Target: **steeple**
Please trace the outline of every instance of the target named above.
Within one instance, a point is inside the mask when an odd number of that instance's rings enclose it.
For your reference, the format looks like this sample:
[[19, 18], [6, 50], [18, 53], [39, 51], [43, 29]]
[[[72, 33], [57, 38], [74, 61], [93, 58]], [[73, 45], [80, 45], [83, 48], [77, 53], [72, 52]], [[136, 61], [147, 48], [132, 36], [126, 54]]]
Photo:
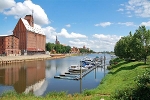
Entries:
[[56, 34], [56, 39], [55, 44], [59, 44], [61, 43], [57, 40], [57, 36]]
[[57, 34], [56, 36], [56, 42], [57, 40]]

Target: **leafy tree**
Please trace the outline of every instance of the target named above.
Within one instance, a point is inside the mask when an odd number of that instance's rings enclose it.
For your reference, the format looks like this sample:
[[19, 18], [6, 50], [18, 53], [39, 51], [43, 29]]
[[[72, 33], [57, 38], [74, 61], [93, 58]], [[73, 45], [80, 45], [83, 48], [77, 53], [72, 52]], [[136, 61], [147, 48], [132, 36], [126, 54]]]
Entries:
[[68, 52], [72, 49], [71, 48], [70, 46], [64, 46], [60, 44], [48, 43], [46, 43], [46, 50], [48, 51], [52, 51], [53, 49], [58, 53], [70, 53]]
[[135, 32], [132, 36], [131, 31], [128, 36], [125, 36], [120, 39], [116, 44], [114, 48], [115, 55], [121, 58], [127, 59], [131, 59], [140, 60], [144, 59], [144, 63], [146, 64], [147, 57], [150, 53], [150, 31], [148, 30], [146, 30], [145, 26], [140, 26]]
[[54, 43], [48, 43], [50, 42], [46, 43], [46, 50], [49, 51], [54, 50], [52, 49], [56, 46], [55, 45]]
[[147, 56], [149, 55], [149, 51], [148, 48], [149, 50], [150, 38], [150, 31], [145, 29], [147, 28], [145, 26], [141, 26], [137, 29], [139, 30], [136, 30], [136, 31], [133, 37], [134, 37], [134, 40], [136, 40], [136, 45], [133, 46], [136, 48], [133, 48], [135, 53], [135, 56], [139, 58], [137, 59], [142, 59], [140, 58], [144, 59], [145, 64], [146, 64]]

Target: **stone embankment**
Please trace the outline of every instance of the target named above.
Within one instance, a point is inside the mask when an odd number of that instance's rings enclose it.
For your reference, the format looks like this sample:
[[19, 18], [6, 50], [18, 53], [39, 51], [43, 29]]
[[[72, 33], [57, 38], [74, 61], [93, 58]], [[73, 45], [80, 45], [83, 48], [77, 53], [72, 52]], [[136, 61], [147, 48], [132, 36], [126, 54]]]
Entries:
[[64, 58], [66, 56], [64, 55], [58, 54], [60, 55], [56, 54], [52, 56], [43, 54], [38, 54], [40, 55], [33, 55], [19, 56], [0, 56], [0, 64], [16, 63], [17, 62], [31, 61], [36, 60], [52, 59]]

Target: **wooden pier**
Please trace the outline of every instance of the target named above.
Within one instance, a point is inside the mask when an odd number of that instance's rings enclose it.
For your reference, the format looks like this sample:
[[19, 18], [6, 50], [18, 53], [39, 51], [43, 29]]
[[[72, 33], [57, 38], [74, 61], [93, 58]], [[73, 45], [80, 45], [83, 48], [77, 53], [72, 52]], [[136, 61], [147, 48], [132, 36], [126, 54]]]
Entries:
[[81, 70], [77, 72], [72, 71], [74, 72], [66, 72], [65, 74], [61, 74], [58, 76], [54, 76], [54, 78], [62, 79], [75, 80], [80, 80], [81, 79], [93, 70], [97, 68], [97, 67], [101, 67], [105, 69], [105, 61], [106, 59], [104, 55], [104, 59], [101, 59], [98, 64], [97, 62], [96, 65], [90, 68], [83, 72], [81, 71], [83, 70]]
[[80, 80], [81, 79], [89, 73], [96, 68], [98, 67], [96, 66], [92, 66], [94, 67], [90, 68], [83, 72], [82, 71], [78, 73], [68, 72], [64, 73], [66, 74], [61, 74], [58, 76], [54, 76], [54, 78], [62, 79], [75, 80]]

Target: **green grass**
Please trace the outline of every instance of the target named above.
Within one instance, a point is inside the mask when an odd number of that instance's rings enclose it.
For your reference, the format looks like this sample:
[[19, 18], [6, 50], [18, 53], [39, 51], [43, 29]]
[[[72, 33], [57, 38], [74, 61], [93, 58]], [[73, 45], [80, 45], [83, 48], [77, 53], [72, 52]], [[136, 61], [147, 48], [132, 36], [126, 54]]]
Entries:
[[110, 71], [106, 76], [100, 83], [100, 85], [96, 88], [92, 90], [89, 90], [90, 92], [95, 94], [104, 95], [108, 96], [114, 93], [115, 91], [120, 90], [127, 88], [131, 88], [135, 86], [136, 84], [136, 82], [134, 81], [137, 76], [140, 75], [145, 72], [147, 68], [150, 68], [149, 65], [144, 65], [144, 63], [142, 62], [132, 62], [120, 61], [117, 65], [113, 65], [112, 69]]
[[71, 100], [99, 100], [102, 98], [104, 98], [106, 100], [110, 100], [110, 95], [112, 95], [115, 91], [133, 87], [136, 85], [135, 81], [134, 81], [137, 76], [140, 75], [148, 69], [150, 68], [150, 64], [149, 66], [150, 61], [148, 59], [148, 64], [146, 65], [144, 65], [144, 62], [136, 62], [138, 61], [132, 62], [128, 62], [121, 60], [117, 60], [118, 63], [116, 65], [112, 65], [112, 69], [109, 72], [103, 79], [100, 83], [98, 87], [94, 89], [90, 90], [86, 90], [81, 94], [67, 95], [67, 93], [66, 92], [62, 92], [58, 93], [54, 92], [48, 94], [44, 97], [37, 97], [30, 94], [24, 95], [26, 94], [19, 94], [12, 92], [4, 94], [0, 99], [1, 100], [25, 100], [29, 99], [36, 100]]

